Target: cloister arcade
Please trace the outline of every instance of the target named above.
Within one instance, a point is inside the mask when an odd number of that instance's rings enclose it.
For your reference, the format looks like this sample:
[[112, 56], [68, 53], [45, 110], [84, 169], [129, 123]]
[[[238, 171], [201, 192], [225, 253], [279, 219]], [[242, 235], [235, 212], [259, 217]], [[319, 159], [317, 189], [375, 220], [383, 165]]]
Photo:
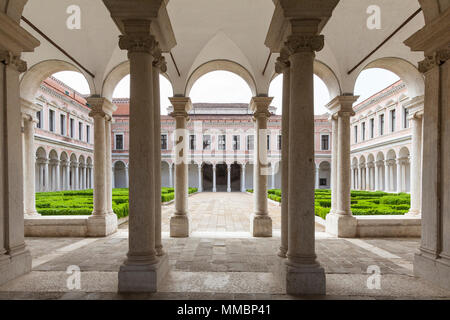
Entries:
[[[94, 212], [87, 220], [91, 236], [106, 236], [117, 231], [117, 218], [111, 210], [114, 180], [111, 149], [111, 130], [112, 114], [117, 108], [112, 102], [112, 93], [117, 84], [126, 74], [130, 73], [129, 223], [128, 252], [118, 274], [119, 292], [155, 292], [169, 269], [168, 257], [163, 248], [161, 229], [161, 174], [159, 74], [165, 74], [174, 88], [174, 97], [170, 98], [177, 129], [185, 129], [192, 104], [188, 95], [196, 78], [212, 70], [227, 70], [240, 75], [247, 81], [252, 92], [249, 110], [255, 118], [254, 128], [256, 132], [267, 127], [271, 99], [267, 92], [274, 74], [283, 74], [283, 87], [281, 187], [284, 193], [281, 209], [280, 266], [279, 276], [289, 294], [326, 294], [326, 274], [316, 256], [314, 224], [314, 191], [317, 181], [314, 159], [314, 129], [313, 74], [319, 75], [328, 88], [333, 151], [331, 162], [332, 207], [327, 219], [327, 232], [337, 237], [355, 237], [357, 222], [350, 209], [350, 186], [367, 189], [381, 187], [390, 191], [411, 191], [411, 213], [422, 216], [421, 246], [414, 259], [414, 274], [445, 288], [450, 288], [450, 245], [449, 142], [449, 84], [450, 2], [446, 0], [393, 1], [380, 3], [386, 25], [393, 26], [410, 18], [401, 30], [360, 63], [361, 48], [375, 48], [395, 30], [386, 28], [375, 33], [365, 26], [365, 11], [371, 1], [320, 0], [291, 1], [287, 0], [237, 2], [228, 4], [223, 12], [214, 7], [214, 1], [109, 0], [82, 2], [86, 25], [75, 36], [67, 37], [64, 15], [51, 13], [65, 10], [72, 1], [0, 1], [0, 142], [4, 151], [0, 164], [0, 284], [31, 271], [31, 256], [24, 241], [24, 216], [34, 204], [34, 192], [38, 185], [47, 188], [75, 183], [74, 189], [92, 181], [94, 192]], [[406, 84], [409, 100], [405, 101], [412, 123], [412, 149], [391, 149], [375, 155], [368, 152], [350, 155], [350, 119], [354, 114], [354, 85], [359, 73], [366, 68], [385, 68], [397, 74]], [[94, 160], [85, 156], [33, 148], [36, 106], [33, 102], [40, 84], [52, 74], [63, 70], [77, 71], [85, 76], [90, 88], [87, 100], [94, 120]], [[253, 170], [254, 209], [249, 213], [252, 237], [272, 237], [272, 222], [267, 209], [267, 154], [258, 151], [265, 143], [256, 134], [254, 165], [245, 165], [246, 173]], [[189, 237], [188, 179], [189, 169], [185, 153], [177, 153], [174, 163], [175, 210], [170, 220], [170, 237]], [[64, 54], [21, 19], [22, 14], [38, 25], [69, 52], [73, 52], [79, 61]], [[187, 151], [187, 137], [177, 135], [175, 140], [178, 146]], [[57, 161], [66, 161], [66, 181], [57, 168]], [[93, 178], [82, 169], [93, 162]], [[197, 33], [197, 21], [204, 21], [202, 34]], [[408, 169], [411, 173], [411, 181], [406, 180]], [[194, 172], [203, 165], [197, 162]]]

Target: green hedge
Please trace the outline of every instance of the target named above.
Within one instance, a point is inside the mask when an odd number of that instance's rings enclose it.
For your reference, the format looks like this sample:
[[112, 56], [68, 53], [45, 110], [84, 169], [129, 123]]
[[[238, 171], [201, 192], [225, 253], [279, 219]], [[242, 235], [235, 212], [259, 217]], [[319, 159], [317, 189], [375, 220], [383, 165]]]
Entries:
[[[38, 212], [43, 215], [91, 215], [93, 210], [93, 190], [67, 191], [40, 193], [36, 193], [36, 208]], [[128, 189], [113, 189], [112, 196], [112, 209], [119, 219], [129, 215], [129, 200]], [[174, 199], [174, 188], [161, 188], [161, 202], [167, 202]], [[189, 194], [197, 192], [197, 188], [189, 188]]]
[[[402, 215], [408, 212], [410, 208], [410, 195], [405, 193], [394, 194], [378, 191], [374, 192], [368, 191], [351, 191], [351, 210], [354, 215]], [[315, 191], [315, 214], [325, 219], [331, 208], [331, 191], [328, 189], [320, 189]], [[281, 190], [277, 189], [268, 190], [268, 198], [281, 203]], [[247, 192], [253, 193], [253, 189], [248, 189]]]

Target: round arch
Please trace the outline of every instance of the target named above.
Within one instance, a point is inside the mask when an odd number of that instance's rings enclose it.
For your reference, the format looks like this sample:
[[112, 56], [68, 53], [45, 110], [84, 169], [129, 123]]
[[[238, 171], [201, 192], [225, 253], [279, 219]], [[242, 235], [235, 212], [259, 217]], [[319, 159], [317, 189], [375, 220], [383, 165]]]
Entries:
[[241, 77], [248, 85], [251, 91], [253, 96], [256, 96], [258, 91], [257, 88], [256, 83], [252, 75], [246, 68], [239, 64], [233, 61], [229, 60], [212, 60], [201, 65], [196, 69], [192, 73], [189, 77], [186, 84], [185, 91], [185, 96], [189, 96], [191, 90], [196, 81], [201, 77], [206, 74], [215, 71], [228, 71], [233, 73]]
[[[337, 77], [333, 70], [326, 64], [319, 60], [314, 60], [313, 70], [314, 74], [322, 80], [327, 88], [329, 92], [330, 100], [337, 96], [340, 96], [342, 93], [341, 86]], [[279, 74], [275, 72], [271, 77], [270, 82], [272, 82]]]
[[425, 89], [425, 84], [423, 76], [414, 65], [407, 61], [403, 59], [395, 57], [383, 57], [370, 62], [361, 70], [355, 79], [354, 88], [359, 75], [365, 70], [375, 68], [385, 69], [394, 73], [405, 83], [408, 91], [408, 95], [412, 98], [419, 96], [424, 95]]
[[[117, 86], [121, 80], [130, 74], [130, 64], [128, 60], [119, 64], [110, 71], [106, 77], [103, 82], [102, 91], [102, 96], [111, 101], [112, 101], [114, 91]], [[172, 81], [166, 73], [161, 73], [161, 75], [165, 77], [170, 83], [173, 87]]]
[[65, 71], [72, 71], [77, 72], [82, 74], [86, 80], [89, 86], [90, 90], [90, 94], [95, 94], [95, 85], [93, 79], [77, 67], [74, 65], [68, 62], [60, 60], [47, 60], [38, 63], [34, 65], [25, 73], [20, 82], [20, 94], [22, 98], [28, 101], [33, 101], [38, 90], [42, 82], [49, 77], [54, 74], [58, 72]]

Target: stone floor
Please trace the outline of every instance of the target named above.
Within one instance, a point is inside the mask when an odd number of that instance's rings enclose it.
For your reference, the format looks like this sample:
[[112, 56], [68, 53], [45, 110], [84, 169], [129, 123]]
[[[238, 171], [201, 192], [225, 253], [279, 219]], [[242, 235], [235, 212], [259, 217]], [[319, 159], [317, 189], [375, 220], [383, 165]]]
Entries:
[[[274, 238], [252, 238], [248, 232], [249, 224], [248, 217], [252, 207], [252, 196], [240, 193], [201, 193], [189, 197], [190, 218], [192, 231], [191, 237], [186, 239], [173, 239], [168, 236], [168, 220], [174, 204], [163, 207], [163, 244], [169, 256], [170, 271], [159, 292], [155, 294], [139, 294], [127, 295], [117, 294], [117, 272], [127, 252], [127, 226], [123, 225], [117, 233], [106, 238], [27, 238], [26, 242], [33, 256], [33, 272], [0, 287], [0, 299], [218, 299], [300, 299], [285, 294], [272, 272], [278, 261], [276, 254], [280, 241], [280, 207], [269, 202], [270, 213], [273, 219]], [[318, 258], [326, 270], [327, 284], [327, 296], [315, 298], [328, 299], [450, 299], [450, 292], [436, 287], [423, 280], [414, 277], [412, 273], [412, 259], [420, 239], [335, 239], [322, 232], [316, 232], [316, 246]], [[69, 266], [76, 266], [80, 268], [81, 289], [69, 290], [67, 283], [71, 276], [67, 271]], [[380, 289], [369, 289], [367, 284], [372, 279], [369, 267], [380, 271]]]

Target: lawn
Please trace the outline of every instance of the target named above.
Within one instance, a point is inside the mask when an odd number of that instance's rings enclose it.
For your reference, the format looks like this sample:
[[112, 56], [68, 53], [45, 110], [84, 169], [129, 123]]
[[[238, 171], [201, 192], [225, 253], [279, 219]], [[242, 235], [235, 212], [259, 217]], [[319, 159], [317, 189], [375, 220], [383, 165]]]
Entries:
[[[406, 193], [402, 193], [396, 194], [377, 191], [376, 192], [366, 191], [351, 191], [351, 210], [354, 215], [402, 215], [408, 212], [410, 207], [410, 195]], [[319, 189], [315, 191], [315, 214], [325, 219], [331, 208], [331, 190], [323, 189]], [[281, 203], [281, 198], [282, 194], [280, 189], [273, 189], [268, 191], [268, 198]], [[246, 190], [250, 192], [254, 190]]]
[[[82, 190], [78, 191], [66, 191], [54, 192], [36, 193], [36, 206], [37, 212], [43, 215], [91, 215], [93, 210], [93, 190]], [[128, 189], [113, 189], [112, 197], [113, 203], [113, 210], [119, 218], [128, 216], [129, 211], [128, 202]], [[161, 202], [167, 202], [174, 199], [174, 188], [162, 188], [161, 193]], [[189, 188], [189, 194], [193, 193], [198, 190], [195, 188]]]

